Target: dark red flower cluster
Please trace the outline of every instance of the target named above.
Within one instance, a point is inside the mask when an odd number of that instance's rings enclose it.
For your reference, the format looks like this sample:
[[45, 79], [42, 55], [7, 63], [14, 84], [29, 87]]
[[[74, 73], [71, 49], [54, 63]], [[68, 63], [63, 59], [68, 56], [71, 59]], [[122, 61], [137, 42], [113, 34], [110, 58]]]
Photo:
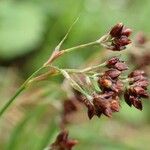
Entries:
[[[112, 117], [112, 113], [114, 112], [118, 112], [120, 107], [119, 98], [119, 96], [123, 90], [123, 85], [119, 77], [123, 71], [127, 69], [128, 68], [126, 64], [122, 61], [115, 57], [113, 57], [107, 61], [107, 65], [106, 65], [109, 69], [105, 71], [103, 75], [99, 77], [98, 83], [101, 90], [101, 92], [93, 94], [93, 100], [89, 102], [85, 98], [83, 102], [87, 107], [88, 109], [88, 116], [90, 119], [95, 115], [99, 117], [103, 114], [108, 117]], [[78, 98], [83, 99], [83, 97], [82, 96], [78, 94]]]
[[77, 140], [74, 140], [68, 139], [68, 133], [65, 129], [64, 131], [60, 132], [57, 137], [55, 142], [51, 145], [51, 150], [71, 150], [73, 146], [74, 146], [78, 143]]
[[[76, 98], [81, 102], [85, 104], [85, 105], [88, 109], [88, 116], [90, 119], [95, 115], [99, 117], [103, 114], [108, 117], [112, 117], [113, 112], [118, 112], [120, 108], [120, 103], [119, 98], [121, 94], [124, 94], [125, 100], [129, 106], [133, 106], [132, 105], [141, 110], [142, 108], [141, 98], [147, 98], [148, 94], [146, 90], [149, 83], [146, 77], [145, 76], [144, 71], [136, 70], [131, 73], [130, 73], [127, 78], [126, 76], [122, 79], [121, 75], [124, 71], [128, 69], [128, 67], [125, 63], [124, 61], [119, 60], [119, 58], [115, 57], [109, 59], [106, 63], [106, 67], [108, 68], [99, 78], [97, 82], [101, 91], [99, 92], [93, 91], [92, 100], [87, 100], [86, 97], [79, 92], [78, 91], [74, 91]], [[124, 86], [122, 80], [130, 85], [125, 90], [126, 83]]]
[[93, 113], [92, 110], [90, 115], [90, 113], [88, 114], [90, 119], [94, 116], [92, 115], [97, 115], [99, 117], [103, 114], [108, 117], [112, 117], [112, 113], [114, 112], [118, 112], [120, 107], [119, 100], [119, 96], [118, 98], [117, 94], [115, 94], [112, 92], [107, 92], [103, 93], [100, 93], [93, 96], [94, 97], [93, 100]]
[[115, 25], [111, 30], [109, 34], [111, 35], [111, 44], [108, 48], [115, 51], [119, 51], [124, 49], [127, 47], [125, 46], [131, 43], [131, 39], [130, 41], [129, 36], [130, 36], [132, 32], [131, 29], [130, 29], [126, 27], [123, 27], [125, 26], [121, 23], [119, 23]]
[[[123, 90], [123, 85], [119, 77], [121, 75], [122, 71], [126, 70], [128, 68], [126, 64], [122, 61], [115, 57], [109, 59], [106, 66], [109, 68], [109, 69], [105, 71], [103, 75], [100, 77], [98, 81], [101, 91], [100, 93], [93, 96], [93, 104], [95, 112], [95, 113], [98, 117], [102, 115], [100, 114], [103, 114], [109, 117], [111, 117], [113, 112], [118, 112], [120, 107], [119, 98], [119, 96]], [[90, 114], [89, 116], [91, 116]]]
[[132, 105], [136, 108], [140, 110], [142, 110], [142, 105], [141, 98], [148, 98], [149, 96], [146, 90], [147, 90], [147, 87], [149, 83], [147, 78], [145, 76], [144, 71], [136, 70], [131, 73], [130, 73], [128, 77], [129, 77], [130, 82], [128, 83], [130, 84], [128, 88], [125, 90], [124, 97], [126, 102], [129, 106], [133, 106]]

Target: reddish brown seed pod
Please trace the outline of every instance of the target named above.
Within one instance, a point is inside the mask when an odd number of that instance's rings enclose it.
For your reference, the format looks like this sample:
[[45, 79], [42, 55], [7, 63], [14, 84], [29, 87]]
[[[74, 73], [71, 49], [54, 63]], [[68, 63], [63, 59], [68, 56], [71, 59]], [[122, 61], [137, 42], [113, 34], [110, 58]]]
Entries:
[[128, 66], [123, 62], [118, 62], [112, 67], [120, 71], [123, 71], [128, 69]]
[[78, 143], [77, 140], [75, 140], [69, 139], [68, 135], [69, 135], [68, 131], [64, 130], [60, 132], [57, 137], [55, 141], [51, 146], [51, 149], [53, 150], [57, 150], [55, 149], [60, 150], [71, 150], [73, 147], [74, 146]]
[[103, 77], [98, 80], [100, 81], [98, 81], [101, 88], [103, 89], [104, 87], [104, 89], [107, 88], [111, 88], [112, 86], [112, 82], [110, 78], [103, 76]]
[[108, 60], [106, 64], [106, 66], [110, 68], [110, 67], [114, 66], [117, 62], [120, 62], [119, 58], [115, 57], [113, 57], [109, 59]]
[[124, 29], [123, 27], [122, 34], [123, 35], [129, 37], [131, 35], [132, 31], [131, 29], [125, 27]]
[[117, 100], [112, 100], [110, 106], [112, 111], [115, 112], [119, 112], [120, 106], [119, 101]]
[[106, 71], [105, 72], [104, 74], [108, 76], [113, 79], [114, 79], [120, 76], [121, 73], [122, 72], [116, 69], [110, 69]]
[[109, 35], [110, 33], [111, 38], [110, 43], [112, 44], [107, 45], [108, 49], [115, 51], [120, 51], [126, 48], [127, 45], [131, 43], [131, 40], [129, 38], [130, 34], [131, 36], [132, 30], [126, 27], [123, 27], [125, 26], [121, 23], [119, 23], [117, 24], [111, 29]]
[[144, 75], [145, 75], [145, 72], [142, 70], [135, 70], [129, 74], [128, 77], [132, 78], [133, 77]]
[[110, 34], [112, 37], [117, 37], [121, 35], [123, 27], [123, 23], [119, 23], [117, 24], [111, 29]]

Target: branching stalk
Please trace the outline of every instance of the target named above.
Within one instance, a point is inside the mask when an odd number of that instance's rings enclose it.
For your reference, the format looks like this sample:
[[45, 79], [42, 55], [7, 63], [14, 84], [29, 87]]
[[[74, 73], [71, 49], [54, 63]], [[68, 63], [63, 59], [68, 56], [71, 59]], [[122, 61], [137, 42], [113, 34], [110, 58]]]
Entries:
[[[52, 67], [52, 62], [57, 59], [64, 54], [67, 53], [83, 48], [85, 48], [91, 46], [102, 44], [107, 40], [109, 36], [107, 34], [101, 37], [100, 39], [93, 42], [88, 42], [90, 43], [83, 44], [69, 48], [62, 50], [60, 50], [60, 48], [62, 44], [66, 39], [68, 35], [71, 30], [71, 29], [76, 22], [78, 20], [75, 20], [75, 21], [70, 28], [65, 36], [62, 40], [56, 47], [55, 49], [46, 63], [44, 63], [42, 67], [41, 67], [30, 76], [20, 87], [16, 92], [4, 106], [0, 111], [0, 116], [2, 116], [2, 115], [5, 111], [15, 99], [26, 87], [28, 85], [32, 83], [37, 80], [42, 80], [52, 74], [46, 73], [44, 74], [35, 78], [34, 78], [42, 69], [46, 67], [50, 67], [56, 69], [58, 72], [58, 70], [62, 73], [57, 67], [53, 66]], [[105, 64], [106, 63], [91, 67], [89, 67], [84, 69], [78, 70], [73, 69], [67, 70], [66, 68], [66, 74], [68, 70], [69, 73], [70, 72], [83, 73], [88, 72], [90, 71], [98, 68], [105, 65]], [[71, 81], [74, 86], [76, 86], [78, 90], [88, 97], [89, 97], [90, 100], [90, 96], [85, 93], [84, 94], [84, 90], [79, 88], [77, 84], [73, 81]]]

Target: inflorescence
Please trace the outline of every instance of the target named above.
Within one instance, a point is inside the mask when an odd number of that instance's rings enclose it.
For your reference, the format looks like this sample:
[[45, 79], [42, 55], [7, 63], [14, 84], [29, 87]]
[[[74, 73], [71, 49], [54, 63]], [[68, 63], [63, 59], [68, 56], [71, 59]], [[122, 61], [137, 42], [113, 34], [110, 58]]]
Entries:
[[[133, 106], [138, 109], [142, 111], [142, 98], [147, 98], [150, 96], [147, 92], [147, 88], [149, 83], [144, 71], [140, 70], [136, 70], [129, 73], [129, 66], [125, 62], [121, 60], [117, 57], [113, 57], [105, 61], [102, 66], [106, 70], [94, 67], [88, 71], [84, 72], [80, 71], [79, 73], [83, 75], [82, 77], [78, 76], [81, 79], [79, 80], [74, 79], [80, 88], [79, 89], [75, 87], [73, 91], [76, 99], [84, 104], [88, 108], [87, 114], [90, 119], [95, 115], [99, 117], [103, 114], [108, 117], [112, 117], [113, 112], [118, 112], [120, 108], [120, 100], [124, 94], [125, 101], [129, 106]], [[120, 51], [126, 48], [127, 45], [131, 43], [129, 37], [132, 31], [121, 23], [118, 23], [113, 27], [107, 35], [107, 38], [102, 42], [104, 46], [111, 50], [116, 51]], [[71, 102], [72, 106], [76, 111], [77, 109], [73, 102]], [[129, 75], [125, 75], [125, 72], [127, 72]]]

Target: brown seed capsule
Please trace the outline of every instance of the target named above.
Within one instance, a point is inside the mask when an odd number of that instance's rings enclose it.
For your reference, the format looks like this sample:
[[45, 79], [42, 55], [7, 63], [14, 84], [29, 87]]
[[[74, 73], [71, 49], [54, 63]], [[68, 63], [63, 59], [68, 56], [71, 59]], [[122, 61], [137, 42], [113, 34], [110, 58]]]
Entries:
[[89, 119], [92, 119], [95, 114], [95, 110], [93, 105], [91, 104], [87, 106], [88, 110], [87, 114], [88, 114]]
[[110, 42], [107, 46], [107, 48], [112, 50], [115, 51], [120, 51], [126, 48], [126, 44], [127, 45], [131, 43], [131, 39], [130, 41], [129, 37], [132, 32], [131, 29], [124, 27], [122, 23], [118, 23], [120, 24], [115, 25], [111, 30], [109, 34], [110, 34], [112, 38], [111, 39], [109, 42]]
[[112, 111], [115, 112], [119, 112], [120, 105], [118, 100], [112, 100], [110, 106]]
[[148, 94], [145, 89], [141, 88], [143, 87], [136, 86], [134, 87], [132, 87], [129, 89], [132, 94], [135, 95], [140, 96], [142, 98], [148, 98]]
[[130, 97], [129, 91], [126, 89], [124, 93], [124, 98], [126, 103], [127, 103], [131, 108], [132, 104], [129, 97]]
[[129, 98], [131, 102], [134, 107], [140, 110], [142, 110], [143, 106], [142, 108], [142, 103], [141, 102], [137, 97], [131, 96]]
[[115, 81], [115, 84], [114, 82], [111, 88], [111, 90], [118, 94], [121, 94], [123, 90], [124, 87], [122, 82], [120, 80], [116, 80], [118, 81]]
[[111, 29], [110, 34], [112, 37], [117, 37], [121, 35], [123, 27], [123, 23], [119, 23], [117, 24]]
[[60, 150], [71, 150], [73, 147], [74, 146], [78, 143], [76, 140], [72, 140], [68, 138], [68, 131], [64, 130], [65, 131], [61, 131], [58, 135], [55, 142], [51, 145], [51, 150], [57, 150], [55, 149]]
[[123, 62], [117, 62], [114, 66], [114, 68], [120, 71], [123, 71], [128, 69], [128, 66]]
[[[98, 94], [100, 95], [95, 95], [93, 99], [93, 103], [96, 111], [96, 114], [98, 117], [102, 115], [100, 114], [103, 114], [108, 117], [112, 117], [112, 113], [114, 112], [118, 112], [120, 107], [119, 100], [118, 96], [111, 96], [107, 98], [104, 98], [104, 94]], [[108, 93], [109, 95], [109, 92]]]
[[142, 75], [137, 75], [139, 76], [135, 76], [131, 78], [130, 77], [129, 83], [132, 84], [138, 81], [143, 81], [148, 79]]
[[123, 71], [128, 69], [128, 67], [125, 63], [125, 62], [120, 60], [116, 57], [114, 57], [108, 60], [106, 65], [108, 68], [112, 68], [116, 69], [120, 71]]
[[131, 29], [127, 28], [123, 28], [122, 33], [122, 35], [129, 37], [131, 35], [132, 31]]
[[107, 62], [106, 66], [110, 68], [116, 64], [118, 62], [120, 62], [119, 58], [115, 57], [111, 57], [113, 58], [110, 58]]
[[148, 80], [144, 80], [142, 81], [138, 81], [133, 84], [133, 86], [134, 86], [143, 87], [141, 88], [147, 89], [147, 87], [149, 84]]
[[135, 70], [129, 74], [128, 77], [132, 78], [133, 77], [144, 75], [145, 75], [145, 72], [142, 70]]
[[104, 89], [107, 88], [111, 88], [112, 84], [111, 78], [110, 80], [109, 78], [104, 76], [105, 77], [100, 78], [98, 82], [99, 82], [100, 87], [103, 89], [104, 87]]
[[104, 72], [106, 73], [103, 73], [113, 79], [117, 78], [117, 76], [118, 78], [121, 73], [122, 72], [116, 69], [111, 69]]
[[93, 102], [94, 105], [96, 110], [103, 113], [105, 115], [109, 117], [113, 116], [112, 115], [112, 112], [110, 108], [109, 107], [109, 102], [106, 98], [106, 100], [101, 98], [102, 97], [94, 97]]
[[116, 46], [117, 45], [120, 47], [122, 47], [127, 45], [131, 43], [131, 42], [130, 38], [129, 40], [127, 36], [121, 36], [118, 40], [117, 37], [114, 41]]

